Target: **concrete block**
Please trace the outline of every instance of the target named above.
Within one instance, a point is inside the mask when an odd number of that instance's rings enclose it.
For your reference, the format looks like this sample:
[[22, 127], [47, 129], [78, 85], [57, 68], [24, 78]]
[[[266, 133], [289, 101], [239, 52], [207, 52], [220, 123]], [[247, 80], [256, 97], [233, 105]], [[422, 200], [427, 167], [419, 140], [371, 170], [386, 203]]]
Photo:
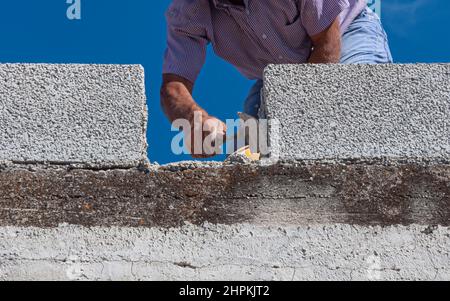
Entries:
[[131, 167], [147, 161], [146, 154], [146, 127], [147, 119], [144, 77], [144, 72], [141, 66], [134, 65], [62, 65], [40, 64], [1, 64], [0, 72], [0, 161], [11, 161], [17, 163], [32, 163], [41, 162], [61, 164], [80, 164], [86, 166], [108, 166]]
[[281, 160], [399, 158], [437, 160], [448, 160], [450, 154], [450, 64], [421, 64], [399, 65], [389, 65], [271, 65], [265, 70], [264, 101], [264, 109], [268, 119], [279, 121], [279, 131], [273, 126], [269, 131], [269, 141], [273, 150], [272, 157], [279, 155]]

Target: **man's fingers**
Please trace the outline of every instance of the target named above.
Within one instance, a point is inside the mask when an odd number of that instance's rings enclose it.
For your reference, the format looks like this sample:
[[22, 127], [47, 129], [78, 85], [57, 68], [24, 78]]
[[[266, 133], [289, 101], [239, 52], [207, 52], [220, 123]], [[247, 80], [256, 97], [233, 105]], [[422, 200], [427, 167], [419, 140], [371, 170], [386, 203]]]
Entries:
[[220, 153], [221, 149], [220, 147], [224, 144], [226, 132], [226, 126], [223, 122], [216, 118], [212, 118], [207, 120], [204, 124], [205, 137], [203, 143], [204, 148], [204, 152], [209, 155], [212, 154]]
[[207, 120], [206, 120], [203, 125], [203, 130], [212, 134], [219, 135], [217, 136], [222, 135], [222, 136], [226, 134], [226, 126], [223, 122], [216, 118], [211, 118]]
[[192, 131], [190, 137], [190, 146], [191, 154], [193, 158], [206, 158], [211, 157], [215, 155], [221, 151], [220, 146], [224, 144], [226, 133], [226, 126], [223, 122], [216, 118], [212, 117], [203, 120], [201, 124], [193, 124], [191, 129]]

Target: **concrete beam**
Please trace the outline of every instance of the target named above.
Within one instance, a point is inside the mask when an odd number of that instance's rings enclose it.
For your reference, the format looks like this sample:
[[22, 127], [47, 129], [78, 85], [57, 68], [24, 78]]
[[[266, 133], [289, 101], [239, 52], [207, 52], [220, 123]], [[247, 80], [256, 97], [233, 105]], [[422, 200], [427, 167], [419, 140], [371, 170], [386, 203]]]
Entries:
[[10, 166], [0, 170], [0, 226], [22, 226], [55, 227], [62, 223], [92, 226], [178, 227], [187, 222], [199, 225], [205, 222], [217, 224], [229, 224], [250, 223], [256, 225], [307, 225], [329, 223], [341, 223], [359, 225], [437, 224], [450, 227], [450, 165], [390, 162], [383, 164], [371, 163], [331, 164], [317, 162], [305, 164], [278, 164], [273, 166], [184, 163], [146, 169], [119, 169], [106, 171], [32, 166]]
[[270, 119], [279, 121], [279, 127], [271, 127], [269, 134], [270, 142], [273, 149], [272, 156], [279, 156], [281, 160], [296, 160], [384, 158], [425, 158], [429, 160], [450, 160], [450, 64], [437, 64], [397, 65], [270, 65], [265, 72], [264, 96], [266, 116]]
[[133, 167], [146, 162], [146, 130], [147, 116], [144, 77], [142, 66], [94, 65], [9, 64], [0, 64], [0, 71], [0, 161], [10, 161], [18, 163], [35, 163], [42, 162], [60, 164], [76, 164], [92, 167]]

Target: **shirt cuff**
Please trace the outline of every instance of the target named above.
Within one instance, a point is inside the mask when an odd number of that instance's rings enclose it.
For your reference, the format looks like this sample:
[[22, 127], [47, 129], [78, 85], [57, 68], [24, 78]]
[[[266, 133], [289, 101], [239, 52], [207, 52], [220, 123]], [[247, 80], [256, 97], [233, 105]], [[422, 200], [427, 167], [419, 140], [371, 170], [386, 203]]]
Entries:
[[174, 64], [168, 64], [163, 66], [163, 70], [162, 73], [165, 74], [174, 74], [178, 76], [182, 77], [188, 80], [192, 83], [194, 84], [199, 74], [197, 72], [193, 72], [191, 68], [191, 70], [185, 69], [181, 67]]

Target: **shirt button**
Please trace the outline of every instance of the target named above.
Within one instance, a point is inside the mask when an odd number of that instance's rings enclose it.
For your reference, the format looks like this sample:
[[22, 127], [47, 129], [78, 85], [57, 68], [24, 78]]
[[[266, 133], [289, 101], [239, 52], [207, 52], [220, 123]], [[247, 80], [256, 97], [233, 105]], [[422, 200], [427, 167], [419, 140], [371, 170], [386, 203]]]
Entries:
[[267, 39], [267, 35], [265, 34], [263, 34], [262, 37], [264, 40]]
[[285, 59], [284, 58], [281, 54], [278, 58], [281, 60], [281, 59]]
[[246, 11], [247, 16], [248, 15], [250, 15], [250, 10], [248, 8]]

